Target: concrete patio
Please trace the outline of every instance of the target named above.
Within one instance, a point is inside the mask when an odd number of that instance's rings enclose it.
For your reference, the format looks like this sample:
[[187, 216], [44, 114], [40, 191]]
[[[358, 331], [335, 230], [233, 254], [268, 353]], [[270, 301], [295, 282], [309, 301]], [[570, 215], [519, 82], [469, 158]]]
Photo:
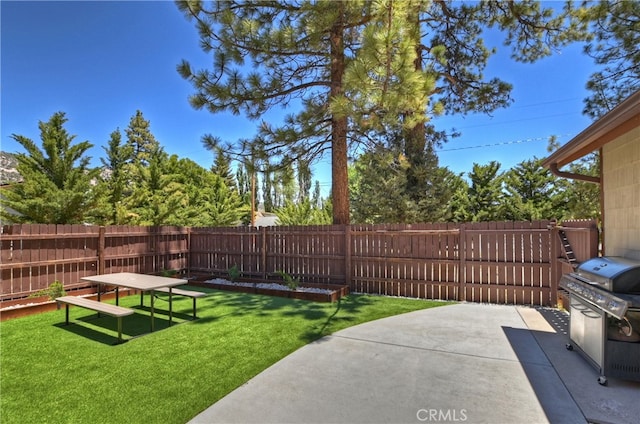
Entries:
[[598, 373], [577, 353], [566, 350], [568, 314], [552, 309], [463, 303], [400, 315], [348, 328], [303, 347], [266, 370], [194, 418], [190, 423], [410, 423], [433, 422], [506, 423], [636, 423], [640, 413], [640, 383], [610, 379], [607, 388], [597, 384]]

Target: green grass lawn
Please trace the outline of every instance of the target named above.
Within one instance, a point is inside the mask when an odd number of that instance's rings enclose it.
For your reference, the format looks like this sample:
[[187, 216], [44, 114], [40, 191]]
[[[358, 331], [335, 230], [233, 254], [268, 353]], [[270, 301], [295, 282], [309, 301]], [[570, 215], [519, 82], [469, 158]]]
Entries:
[[209, 406], [269, 366], [306, 344], [343, 328], [384, 317], [446, 304], [439, 302], [359, 295], [351, 295], [334, 304], [318, 303], [274, 297], [210, 290], [209, 295], [198, 300], [198, 320], [191, 321], [192, 299], [176, 297], [174, 303], [174, 326], [168, 327], [167, 301], [156, 300], [155, 332], [150, 333], [149, 298], [145, 297], [145, 307], [139, 306], [139, 295], [120, 299], [120, 306], [136, 308], [136, 314], [123, 318], [123, 336], [125, 343], [117, 345], [117, 327], [115, 318], [104, 316], [98, 318], [95, 312], [75, 307], [70, 308], [71, 325], [66, 326], [64, 309], [7, 321], [0, 323], [0, 420], [3, 424], [18, 423], [184, 423]]

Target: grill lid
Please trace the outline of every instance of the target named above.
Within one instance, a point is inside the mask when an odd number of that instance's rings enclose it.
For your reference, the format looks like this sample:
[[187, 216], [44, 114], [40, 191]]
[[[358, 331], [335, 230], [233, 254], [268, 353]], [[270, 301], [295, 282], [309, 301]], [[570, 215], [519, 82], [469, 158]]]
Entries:
[[640, 261], [619, 257], [596, 257], [588, 260], [579, 265], [574, 274], [583, 280], [599, 286], [606, 290], [621, 293], [640, 293]]

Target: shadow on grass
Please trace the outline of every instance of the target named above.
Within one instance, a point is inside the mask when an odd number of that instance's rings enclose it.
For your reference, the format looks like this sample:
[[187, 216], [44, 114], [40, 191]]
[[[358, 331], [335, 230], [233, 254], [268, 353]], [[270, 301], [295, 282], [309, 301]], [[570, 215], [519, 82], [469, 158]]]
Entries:
[[[97, 330], [93, 328], [81, 325], [71, 320], [68, 326], [65, 322], [54, 324], [54, 326], [87, 339], [100, 343], [108, 345], [115, 345], [120, 344], [116, 335], [108, 334]], [[123, 333], [123, 343], [128, 341], [128, 340]], [[115, 318], [113, 318], [114, 322], [114, 327], [116, 326], [115, 322]]]
[[[70, 319], [69, 324], [64, 321], [53, 325], [54, 326], [94, 341], [110, 345], [119, 344], [117, 335], [118, 331], [117, 318], [103, 314], [91, 313], [88, 315]], [[151, 333], [151, 324], [150, 307], [134, 306], [132, 309], [143, 312], [122, 317], [122, 342], [124, 342]], [[173, 323], [170, 325], [168, 310], [154, 308], [154, 332], [162, 330], [178, 324], [192, 320], [191, 310], [189, 313], [173, 312]]]
[[[307, 343], [319, 340], [332, 333], [337, 329], [345, 327], [342, 323], [352, 323], [355, 319], [353, 314], [357, 313], [361, 308], [372, 304], [373, 300], [369, 297], [356, 295], [350, 295], [340, 299], [335, 303], [335, 307], [331, 313], [326, 315], [326, 319], [319, 325], [312, 328], [301, 336], [301, 339]], [[344, 312], [343, 316], [339, 313]]]
[[[262, 316], [270, 316], [274, 312], [291, 306], [294, 300], [283, 298], [273, 297], [264, 295], [250, 294], [212, 290], [212, 294], [199, 300], [198, 305], [198, 315], [207, 318], [218, 319], [227, 316], [241, 316], [245, 315]], [[221, 313], [215, 316], [207, 316], [211, 313], [211, 309]]]
[[[227, 316], [240, 316], [244, 315], [261, 316], [271, 316], [276, 314], [288, 317], [300, 317], [311, 321], [315, 321], [327, 317], [322, 329], [326, 329], [332, 320], [341, 310], [349, 314], [356, 314], [362, 307], [370, 305], [374, 302], [368, 296], [354, 295], [346, 296], [334, 303], [318, 302], [256, 294], [251, 294], [211, 289], [211, 295], [198, 300], [198, 313], [203, 323]], [[219, 310], [226, 312], [216, 316], [206, 316], [207, 307], [214, 307]]]
[[[318, 302], [272, 296], [193, 287], [184, 287], [204, 292], [207, 296], [197, 299], [197, 318], [193, 320], [193, 309], [192, 298], [173, 298], [173, 325], [190, 322], [194, 325], [208, 324], [229, 317], [238, 317], [247, 316], [268, 318], [277, 316], [306, 319], [313, 324], [308, 331], [301, 335], [300, 339], [307, 343], [328, 335], [354, 321], [354, 316], [363, 308], [375, 303], [370, 297], [361, 295], [348, 295], [333, 303]], [[107, 344], [117, 344], [117, 318], [93, 313], [79, 318], [72, 318], [68, 326], [63, 322], [55, 326], [95, 341]], [[128, 307], [136, 310], [135, 314], [122, 318], [122, 326], [123, 342], [151, 333], [150, 301], [145, 295], [145, 304], [136, 304]], [[169, 328], [168, 296], [158, 296], [154, 302], [154, 332]]]
[[[54, 324], [54, 326], [88, 339], [101, 343], [109, 345], [119, 344], [117, 333], [117, 318], [105, 315], [99, 315], [97, 313], [69, 320], [69, 325], [64, 321]], [[150, 331], [150, 324], [149, 317], [135, 314], [122, 318], [122, 343], [146, 333]], [[143, 332], [143, 328], [142, 321], [146, 322], [145, 323]]]
[[[172, 313], [174, 324], [176, 323], [176, 319], [183, 321], [190, 321], [193, 319], [192, 310], [191, 306], [189, 309], [183, 308], [180, 310], [176, 310], [174, 304], [174, 309]], [[154, 307], [154, 316], [155, 320], [161, 319], [162, 321], [166, 316], [166, 321], [168, 325], [169, 319], [169, 313], [170, 315], [169, 309], [159, 308], [157, 304]], [[147, 319], [150, 321], [151, 307], [146, 305], [142, 306], [138, 305], [136, 306], [130, 307], [138, 311], [143, 311], [147, 313]], [[155, 324], [157, 328], [158, 323], [156, 321]]]
[[349, 314], [355, 314], [362, 308], [374, 302], [365, 296], [354, 295], [346, 296], [334, 303], [318, 302], [257, 294], [251, 294], [212, 289], [216, 291], [210, 296], [203, 298], [202, 307], [198, 306], [199, 319], [194, 321], [194, 325], [206, 324], [227, 318], [240, 318], [244, 316], [269, 318], [273, 317], [292, 318], [301, 318], [310, 323], [308, 330], [299, 336], [300, 340], [307, 344], [333, 332], [336, 327], [344, 327], [341, 323], [353, 322], [355, 318]]

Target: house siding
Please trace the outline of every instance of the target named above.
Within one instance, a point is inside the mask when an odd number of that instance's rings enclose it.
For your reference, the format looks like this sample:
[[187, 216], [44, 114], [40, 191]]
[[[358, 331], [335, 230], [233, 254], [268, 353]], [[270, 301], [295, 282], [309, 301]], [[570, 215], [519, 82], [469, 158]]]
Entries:
[[602, 165], [604, 201], [604, 226], [605, 230], [604, 235], [605, 254], [611, 256], [620, 256], [640, 260], [640, 127], [637, 127], [603, 146], [603, 158]]

